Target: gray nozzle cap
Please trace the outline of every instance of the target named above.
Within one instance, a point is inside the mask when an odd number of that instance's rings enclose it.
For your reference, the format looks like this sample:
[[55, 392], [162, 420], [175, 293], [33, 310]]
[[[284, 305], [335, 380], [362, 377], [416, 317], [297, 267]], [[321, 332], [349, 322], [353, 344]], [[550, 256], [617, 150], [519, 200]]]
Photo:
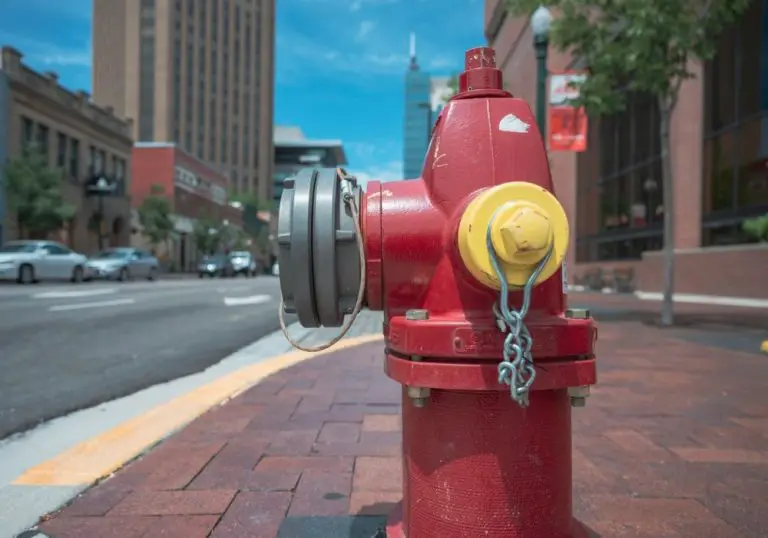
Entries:
[[344, 200], [344, 190], [351, 193], [359, 206], [361, 191], [353, 178], [342, 178], [335, 168], [308, 169], [285, 180], [278, 216], [278, 256], [280, 267], [280, 285], [286, 312], [297, 314], [300, 324], [306, 327], [337, 327], [342, 325], [345, 314], [351, 313], [354, 308], [360, 285], [361, 272], [355, 227], [350, 209]]

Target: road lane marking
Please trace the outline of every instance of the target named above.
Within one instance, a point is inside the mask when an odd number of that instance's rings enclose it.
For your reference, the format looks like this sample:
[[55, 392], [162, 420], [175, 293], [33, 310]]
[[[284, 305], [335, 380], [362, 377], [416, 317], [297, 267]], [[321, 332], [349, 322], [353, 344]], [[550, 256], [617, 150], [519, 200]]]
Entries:
[[105, 307], [125, 305], [136, 303], [134, 299], [115, 299], [117, 300], [85, 303], [80, 303], [64, 305], [57, 305], [49, 307], [49, 312], [55, 312], [76, 310]]
[[247, 297], [238, 297], [234, 298], [230, 297], [225, 297], [224, 300], [225, 305], [230, 306], [252, 305], [261, 304], [272, 301], [272, 296], [266, 295], [261, 294]]
[[32, 298], [37, 299], [48, 299], [71, 298], [87, 297], [100, 295], [113, 294], [117, 292], [117, 289], [113, 288], [106, 288], [102, 289], [83, 290], [75, 291], [60, 291], [39, 293], [32, 295]]
[[15, 485], [50, 486], [88, 486], [118, 469], [176, 431], [186, 426], [205, 412], [237, 396], [277, 372], [313, 358], [360, 345], [383, 341], [381, 333], [345, 339], [339, 342], [330, 349], [315, 353], [296, 351], [243, 367], [158, 406], [114, 428], [80, 443], [51, 459], [28, 469], [11, 483]]
[[[714, 296], [709, 295], [687, 294], [680, 294], [676, 293], [672, 295], [675, 303], [684, 303], [750, 308], [768, 308], [768, 300], [742, 297]], [[655, 301], [661, 301], [663, 298], [663, 293], [636, 291], [635, 296], [642, 300]]]

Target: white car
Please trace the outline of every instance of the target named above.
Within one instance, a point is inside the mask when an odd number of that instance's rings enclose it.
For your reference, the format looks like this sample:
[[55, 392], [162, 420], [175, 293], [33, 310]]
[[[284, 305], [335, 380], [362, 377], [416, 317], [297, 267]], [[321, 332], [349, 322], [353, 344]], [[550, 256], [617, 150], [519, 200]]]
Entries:
[[276, 263], [272, 266], [272, 275], [275, 276], [279, 276], [280, 272], [279, 271], [279, 265], [280, 264]]
[[15, 281], [22, 284], [27, 284], [45, 280], [68, 280], [74, 282], [81, 282], [91, 276], [87, 274], [87, 258], [80, 254], [59, 243], [51, 241], [21, 240], [8, 242], [0, 248], [0, 281]]

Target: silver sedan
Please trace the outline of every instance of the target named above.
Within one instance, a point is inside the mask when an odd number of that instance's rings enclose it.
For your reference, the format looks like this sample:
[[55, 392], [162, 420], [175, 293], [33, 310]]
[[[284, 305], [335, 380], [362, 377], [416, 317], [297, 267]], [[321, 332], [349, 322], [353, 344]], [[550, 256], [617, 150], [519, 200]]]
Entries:
[[90, 275], [95, 278], [124, 281], [137, 277], [152, 280], [156, 280], [159, 270], [159, 261], [151, 254], [140, 249], [124, 247], [106, 249], [88, 260], [87, 267]]
[[86, 257], [59, 243], [50, 241], [21, 240], [8, 242], [0, 248], [0, 281], [16, 281], [23, 284], [27, 284], [45, 280], [69, 280], [75, 282], [81, 282], [89, 277]]

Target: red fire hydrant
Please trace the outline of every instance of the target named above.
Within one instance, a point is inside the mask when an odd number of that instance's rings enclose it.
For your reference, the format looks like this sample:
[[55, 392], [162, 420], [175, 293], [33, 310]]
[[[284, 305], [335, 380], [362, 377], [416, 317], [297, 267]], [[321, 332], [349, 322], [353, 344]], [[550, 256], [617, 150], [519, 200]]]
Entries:
[[[362, 304], [385, 313], [386, 373], [403, 386], [403, 502], [390, 517], [387, 538], [586, 538], [588, 532], [572, 515], [571, 408], [583, 405], [596, 376], [594, 353], [596, 329], [586, 310], [567, 310], [562, 266], [570, 237], [566, 214], [553, 194], [547, 154], [529, 106], [502, 89], [502, 77], [490, 47], [468, 50], [465, 70], [460, 76], [459, 91], [438, 117], [420, 179], [388, 183], [369, 182], [365, 193], [341, 171], [305, 171], [286, 183], [279, 224], [281, 282], [286, 312], [294, 312], [304, 326], [339, 326], [345, 314], [355, 313]], [[354, 238], [364, 247], [365, 259], [354, 259]]]

